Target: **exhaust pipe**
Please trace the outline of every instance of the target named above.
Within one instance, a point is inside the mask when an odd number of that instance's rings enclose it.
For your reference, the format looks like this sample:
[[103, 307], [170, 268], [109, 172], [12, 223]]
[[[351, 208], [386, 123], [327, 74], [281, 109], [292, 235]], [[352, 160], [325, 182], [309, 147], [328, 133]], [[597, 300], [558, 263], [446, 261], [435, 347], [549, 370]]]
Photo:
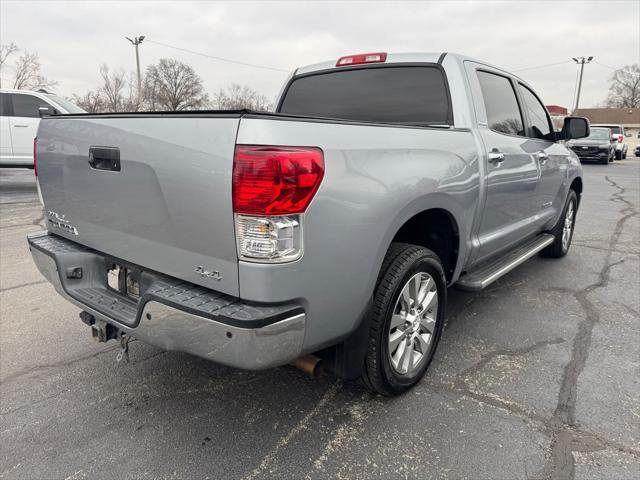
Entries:
[[304, 372], [310, 376], [314, 378], [319, 378], [322, 374], [323, 371], [322, 366], [322, 361], [320, 358], [313, 355], [308, 355], [297, 358], [290, 364], [300, 370]]

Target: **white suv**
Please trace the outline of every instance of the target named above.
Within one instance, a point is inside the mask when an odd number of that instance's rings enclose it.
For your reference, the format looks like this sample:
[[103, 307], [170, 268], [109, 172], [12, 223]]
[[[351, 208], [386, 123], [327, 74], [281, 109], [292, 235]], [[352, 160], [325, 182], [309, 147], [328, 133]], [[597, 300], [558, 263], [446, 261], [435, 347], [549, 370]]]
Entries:
[[33, 140], [36, 135], [41, 115], [64, 113], [86, 113], [82, 109], [65, 99], [53, 94], [42, 91], [30, 91], [1, 89], [0, 94], [0, 167], [12, 167], [33, 168]]
[[631, 135], [625, 134], [625, 130], [623, 125], [605, 124], [592, 124], [591, 127], [602, 127], [609, 128], [612, 133], [612, 140], [615, 139], [616, 141], [615, 159], [619, 160], [622, 159], [626, 159], [628, 147], [628, 145], [626, 141], [626, 137]]

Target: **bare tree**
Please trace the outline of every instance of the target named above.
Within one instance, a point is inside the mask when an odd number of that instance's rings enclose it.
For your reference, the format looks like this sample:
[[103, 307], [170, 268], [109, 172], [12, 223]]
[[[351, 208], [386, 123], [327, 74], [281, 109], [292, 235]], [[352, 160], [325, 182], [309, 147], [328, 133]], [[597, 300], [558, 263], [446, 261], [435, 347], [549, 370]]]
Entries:
[[13, 42], [12, 42], [7, 45], [5, 43], [4, 45], [0, 44], [0, 86], [1, 88], [2, 69], [5, 63], [10, 56], [14, 53], [18, 51], [17, 45]]
[[610, 79], [609, 93], [605, 103], [607, 107], [622, 108], [640, 108], [640, 67], [638, 63], [632, 65], [628, 65], [614, 71]]
[[103, 64], [100, 68], [100, 74], [102, 78], [102, 86], [100, 87], [100, 91], [104, 97], [106, 111], [113, 112], [121, 111], [124, 103], [124, 90], [126, 86], [125, 71], [121, 70], [116, 72], [111, 72], [107, 64]]
[[225, 89], [221, 89], [218, 93], [214, 94], [213, 101], [215, 108], [223, 110], [235, 110], [246, 109], [260, 111], [269, 111], [273, 109], [273, 105], [268, 100], [265, 96], [260, 94], [249, 86], [233, 83]]
[[98, 91], [89, 91], [82, 96], [74, 94], [70, 100], [81, 108], [90, 113], [97, 113], [106, 111], [106, 104], [104, 96], [101, 91], [97, 90]]
[[146, 71], [144, 83], [144, 92], [146, 107], [151, 110], [180, 110], [204, 108], [208, 105], [209, 99], [204, 89], [202, 80], [191, 66], [174, 59], [160, 59], [158, 65], [149, 65]]
[[13, 88], [16, 89], [32, 89], [32, 90], [49, 88], [55, 86], [58, 82], [45, 78], [41, 72], [41, 65], [37, 54], [24, 51], [23, 55], [18, 58], [15, 64], [15, 78]]
[[133, 73], [128, 73], [121, 69], [116, 71], [111, 70], [108, 65], [104, 64], [100, 68], [101, 85], [97, 89], [88, 91], [82, 95], [74, 94], [71, 99], [75, 103], [86, 111], [91, 113], [108, 112], [139, 111], [139, 104], [136, 91]]

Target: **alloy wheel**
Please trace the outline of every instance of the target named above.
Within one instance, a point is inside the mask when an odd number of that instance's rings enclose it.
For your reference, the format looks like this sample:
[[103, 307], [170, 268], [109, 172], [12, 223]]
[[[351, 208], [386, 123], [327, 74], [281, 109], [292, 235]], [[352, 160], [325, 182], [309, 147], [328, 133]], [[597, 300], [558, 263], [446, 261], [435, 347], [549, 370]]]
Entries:
[[571, 201], [567, 207], [564, 221], [562, 237], [562, 247], [563, 251], [567, 251], [569, 247], [573, 226], [574, 216], [575, 210], [573, 201]]
[[421, 363], [428, 355], [435, 331], [438, 309], [438, 293], [435, 281], [428, 273], [420, 272], [411, 277], [403, 287], [397, 300], [393, 311], [390, 325], [388, 345], [391, 365], [395, 371], [401, 374], [410, 374], [420, 367]]

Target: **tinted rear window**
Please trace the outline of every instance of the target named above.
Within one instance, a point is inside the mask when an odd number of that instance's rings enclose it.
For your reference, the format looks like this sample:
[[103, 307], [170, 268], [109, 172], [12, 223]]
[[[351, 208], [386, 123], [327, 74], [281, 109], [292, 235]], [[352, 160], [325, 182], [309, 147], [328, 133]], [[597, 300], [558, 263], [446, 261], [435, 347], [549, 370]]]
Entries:
[[608, 128], [611, 130], [612, 134], [620, 134], [621, 132], [621, 130], [619, 126], [611, 126], [607, 125], [602, 127]]
[[317, 74], [297, 78], [290, 85], [281, 104], [280, 113], [361, 121], [417, 125], [440, 124], [452, 124], [452, 118], [444, 75], [440, 69], [435, 67], [415, 66], [417, 67], [380, 67], [333, 71], [329, 73]]

